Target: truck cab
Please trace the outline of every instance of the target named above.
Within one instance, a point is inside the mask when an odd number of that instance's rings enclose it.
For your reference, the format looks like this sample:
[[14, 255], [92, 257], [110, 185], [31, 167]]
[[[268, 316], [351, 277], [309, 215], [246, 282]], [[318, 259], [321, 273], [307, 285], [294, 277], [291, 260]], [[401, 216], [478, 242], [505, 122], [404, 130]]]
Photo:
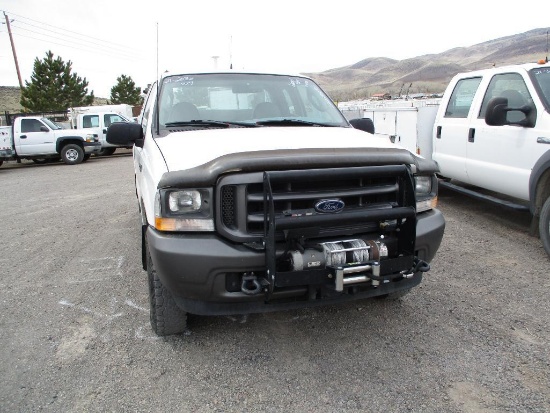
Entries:
[[452, 179], [526, 202], [539, 226], [539, 233], [546, 250], [550, 255], [550, 64], [527, 64], [501, 67], [458, 74], [452, 79], [443, 96], [433, 127], [433, 150], [432, 157], [438, 164], [441, 177]]
[[131, 120], [121, 114], [113, 112], [105, 112], [103, 113], [100, 112], [96, 113], [80, 113], [76, 115], [76, 122], [73, 122], [77, 128], [85, 129], [97, 136], [101, 145], [101, 149], [98, 155], [105, 156], [112, 155], [119, 145], [114, 145], [107, 142], [106, 137], [107, 130], [110, 125], [116, 122], [131, 122]]

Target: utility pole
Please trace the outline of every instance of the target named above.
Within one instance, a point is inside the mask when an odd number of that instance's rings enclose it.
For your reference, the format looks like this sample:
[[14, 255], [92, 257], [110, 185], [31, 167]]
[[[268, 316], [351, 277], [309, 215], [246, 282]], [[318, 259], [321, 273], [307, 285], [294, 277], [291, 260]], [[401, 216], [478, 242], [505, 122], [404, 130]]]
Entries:
[[15, 64], [18, 77], [19, 85], [22, 90], [23, 86], [20, 72], [16, 53], [15, 47], [11, 30], [10, 23], [10, 22], [6, 13], [4, 11], [4, 14], [8, 31], [10, 39]]

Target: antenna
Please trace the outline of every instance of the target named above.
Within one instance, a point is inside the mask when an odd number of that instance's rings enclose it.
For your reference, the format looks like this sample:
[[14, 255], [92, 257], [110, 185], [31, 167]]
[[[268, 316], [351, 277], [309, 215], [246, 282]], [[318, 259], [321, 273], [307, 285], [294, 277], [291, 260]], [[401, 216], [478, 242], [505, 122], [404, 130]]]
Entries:
[[158, 80], [159, 76], [159, 32], [158, 27], [159, 29], [158, 21], [156, 24], [156, 77]]
[[547, 29], [547, 40], [546, 51], [546, 55], [545, 62], [548, 63], [549, 46], [549, 32]]
[[157, 135], [160, 134], [160, 128], [159, 123], [160, 119], [159, 114], [159, 93], [160, 89], [159, 66], [159, 25], [157, 21], [156, 28], [157, 42], [156, 46], [157, 50], [157, 54], [156, 77], [157, 81], [156, 98], [156, 114], [155, 112], [157, 131]]
[[234, 68], [233, 67], [232, 62], [232, 34], [230, 37], [230, 45], [229, 49], [230, 57], [230, 69]]

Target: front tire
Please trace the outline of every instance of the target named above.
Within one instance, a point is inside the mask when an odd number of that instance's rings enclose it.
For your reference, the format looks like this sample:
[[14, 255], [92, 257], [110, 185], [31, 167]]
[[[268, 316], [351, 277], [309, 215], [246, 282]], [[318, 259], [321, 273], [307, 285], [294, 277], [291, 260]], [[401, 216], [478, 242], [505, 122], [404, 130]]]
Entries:
[[545, 202], [542, 208], [539, 221], [539, 235], [546, 253], [550, 256], [550, 197], [548, 197]]
[[106, 147], [108, 148], [103, 148], [99, 151], [98, 156], [109, 156], [114, 154], [116, 149], [117, 148], [110, 147]]
[[150, 311], [150, 320], [153, 331], [159, 336], [165, 336], [182, 333], [186, 329], [187, 314], [178, 307], [171, 293], [166, 288], [158, 277], [149, 252], [147, 249], [147, 269], [149, 285]]
[[61, 152], [61, 156], [63, 160], [66, 164], [71, 165], [80, 164], [84, 159], [84, 153], [83, 148], [76, 144], [68, 144], [63, 147]]

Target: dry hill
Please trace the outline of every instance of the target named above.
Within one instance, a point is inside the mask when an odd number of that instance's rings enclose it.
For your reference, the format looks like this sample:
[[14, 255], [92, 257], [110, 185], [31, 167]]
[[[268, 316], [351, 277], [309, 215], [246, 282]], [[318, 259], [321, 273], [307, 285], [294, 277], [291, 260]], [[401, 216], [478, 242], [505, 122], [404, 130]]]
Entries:
[[549, 28], [540, 28], [526, 32], [489, 41], [468, 47], [455, 48], [439, 54], [431, 54], [403, 60], [396, 60], [380, 57], [368, 58], [351, 65], [318, 73], [307, 73], [325, 89], [334, 100], [342, 101], [369, 97], [376, 93], [388, 93], [396, 96], [401, 89], [408, 89], [408, 93], [442, 93], [453, 76], [460, 72], [518, 63], [535, 62], [548, 56], [547, 47], [547, 39]]

